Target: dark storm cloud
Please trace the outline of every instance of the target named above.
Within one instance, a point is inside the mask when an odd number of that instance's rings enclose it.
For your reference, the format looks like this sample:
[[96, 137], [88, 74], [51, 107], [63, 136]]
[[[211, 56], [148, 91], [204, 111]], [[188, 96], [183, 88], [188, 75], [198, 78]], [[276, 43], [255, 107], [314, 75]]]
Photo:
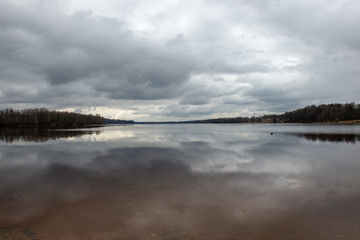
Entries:
[[[187, 81], [191, 68], [191, 60], [180, 53], [158, 45], [147, 40], [135, 37], [120, 20], [96, 16], [91, 12], [77, 12], [72, 15], [66, 15], [55, 11], [39, 15], [39, 9], [30, 8], [26, 9], [11, 4], [1, 3], [1, 14], [0, 23], [2, 27], [1, 34], [6, 41], [2, 41], [1, 48], [4, 72], [10, 68], [22, 72], [30, 71], [40, 79], [45, 80], [52, 85], [61, 85], [79, 81], [84, 81], [96, 90], [105, 94], [110, 98], [119, 99], [154, 99], [174, 97], [179, 94], [176, 90]], [[20, 101], [30, 98], [18, 95]], [[3, 74], [2, 81], [10, 81]], [[28, 84], [33, 80], [28, 78]], [[25, 65], [25, 69], [19, 67]], [[81, 88], [78, 93], [81, 95]]]
[[257, 102], [253, 102], [257, 110], [270, 110], [276, 112], [281, 112], [285, 109], [293, 109], [298, 107], [298, 103], [302, 101], [302, 96], [296, 93], [296, 89], [289, 89], [273, 88], [266, 86], [256, 85], [254, 86], [243, 94], [249, 99], [253, 99]]
[[163, 55], [159, 55], [159, 53], [154, 53], [150, 54], [144, 53], [144, 55], [139, 59], [134, 62], [121, 66], [117, 69], [113, 69], [106, 73], [100, 73], [100, 78], [104, 79], [102, 81], [94, 83], [94, 88], [98, 91], [108, 93], [109, 98], [120, 99], [153, 99], [170, 98], [180, 95], [179, 88], [187, 81], [191, 67], [191, 65], [184, 59]]

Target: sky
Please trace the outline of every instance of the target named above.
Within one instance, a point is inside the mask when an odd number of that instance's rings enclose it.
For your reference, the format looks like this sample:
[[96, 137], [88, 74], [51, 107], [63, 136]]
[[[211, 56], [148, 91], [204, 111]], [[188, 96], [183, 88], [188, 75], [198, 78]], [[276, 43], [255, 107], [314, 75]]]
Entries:
[[17, 109], [43, 107], [53, 110], [63, 110], [103, 115], [104, 117], [140, 121], [175, 121], [224, 117], [247, 116], [286, 112], [311, 104], [359, 102], [360, 90], [360, 2], [356, 0], [266, 0], [120, 0], [0, 0], [0, 108], [11, 107]]

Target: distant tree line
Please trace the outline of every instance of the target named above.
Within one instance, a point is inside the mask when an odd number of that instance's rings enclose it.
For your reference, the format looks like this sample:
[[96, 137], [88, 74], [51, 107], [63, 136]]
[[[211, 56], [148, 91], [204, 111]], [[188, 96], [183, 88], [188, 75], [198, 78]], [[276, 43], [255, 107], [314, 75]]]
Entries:
[[317, 106], [313, 105], [298, 109], [290, 112], [286, 112], [282, 114], [272, 114], [255, 117], [246, 117], [224, 118], [201, 120], [182, 122], [180, 123], [261, 123], [273, 123], [277, 122], [294, 123], [300, 123], [323, 122], [334, 122], [343, 121], [360, 120], [360, 104], [356, 104], [352, 102], [353, 103], [339, 104], [341, 103], [328, 104], [324, 104]]
[[257, 122], [261, 122], [262, 118], [260, 117], [250, 117], [252, 118], [246, 117], [237, 117], [233, 118], [219, 118], [213, 119], [199, 120], [183, 122], [184, 123], [242, 123]]
[[133, 124], [136, 123], [132, 120], [127, 120], [111, 119], [106, 119], [105, 117], [104, 122], [106, 124]]
[[321, 122], [336, 122], [341, 121], [360, 120], [360, 104], [356, 104], [353, 102], [351, 103], [341, 104], [337, 103], [324, 105], [326, 104], [319, 105], [317, 106], [313, 105], [302, 108], [289, 112], [287, 112], [276, 117], [277, 121], [288, 122], [300, 123]]
[[[296, 123], [327, 122], [336, 122], [343, 121], [360, 120], [360, 104], [356, 104], [354, 102], [342, 104], [338, 103], [317, 105], [319, 106], [312, 105], [289, 112], [286, 112], [282, 114], [272, 114], [260, 116], [246, 117], [224, 118], [176, 122], [161, 122], [164, 123], [170, 123], [174, 124], [179, 123], [271, 123], [275, 122]], [[93, 125], [106, 124], [134, 124], [135, 122], [131, 120], [106, 119], [99, 115], [88, 115], [75, 113], [54, 111], [50, 111], [44, 108], [40, 108], [19, 110], [15, 110], [10, 108], [11, 109], [0, 110], [0, 126], [38, 126], [57, 127], [61, 126], [72, 127]], [[140, 122], [149, 124], [155, 122]]]
[[27, 109], [21, 110], [16, 110], [9, 108], [10, 109], [0, 110], [0, 126], [37, 126], [58, 127], [62, 126], [73, 127], [82, 126], [103, 124], [105, 120], [102, 116], [98, 115], [88, 115], [76, 113], [54, 111], [50, 111], [44, 108]]

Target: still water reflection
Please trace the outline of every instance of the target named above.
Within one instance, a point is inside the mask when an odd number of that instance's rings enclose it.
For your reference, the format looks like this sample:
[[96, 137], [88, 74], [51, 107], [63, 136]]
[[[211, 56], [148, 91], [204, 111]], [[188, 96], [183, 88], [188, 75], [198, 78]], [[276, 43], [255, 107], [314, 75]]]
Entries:
[[152, 125], [110, 126], [96, 129], [58, 130], [15, 130], [2, 130], [0, 140], [0, 240], [7, 234], [16, 239], [240, 239], [358, 239], [360, 235], [360, 174], [359, 126], [271, 124], [255, 125]]
[[80, 130], [76, 129], [72, 130], [50, 129], [38, 128], [17, 128], [14, 127], [10, 128], [0, 128], [0, 141], [10, 143], [21, 141], [26, 142], [45, 142], [50, 140], [75, 138], [75, 137], [87, 134], [100, 134], [100, 131], [88, 130]]

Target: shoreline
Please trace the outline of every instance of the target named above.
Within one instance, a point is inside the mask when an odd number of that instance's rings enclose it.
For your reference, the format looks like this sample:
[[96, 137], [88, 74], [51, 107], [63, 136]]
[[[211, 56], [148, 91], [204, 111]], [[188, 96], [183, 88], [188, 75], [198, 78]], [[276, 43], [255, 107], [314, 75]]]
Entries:
[[228, 122], [213, 122], [215, 123], [207, 122], [136, 122], [129, 124], [112, 124], [114, 123], [106, 124], [100, 124], [78, 125], [34, 125], [20, 124], [18, 125], [14, 124], [8, 125], [0, 124], [0, 128], [26, 128], [37, 129], [35, 128], [44, 129], [63, 129], [92, 128], [96, 128], [115, 125], [185, 125], [212, 124], [216, 125], [219, 124], [227, 125], [227, 124], [231, 125], [236, 124], [306, 124], [329, 125], [360, 125], [360, 120], [348, 120], [346, 121], [337, 121], [315, 122], [236, 122], [232, 123]]

